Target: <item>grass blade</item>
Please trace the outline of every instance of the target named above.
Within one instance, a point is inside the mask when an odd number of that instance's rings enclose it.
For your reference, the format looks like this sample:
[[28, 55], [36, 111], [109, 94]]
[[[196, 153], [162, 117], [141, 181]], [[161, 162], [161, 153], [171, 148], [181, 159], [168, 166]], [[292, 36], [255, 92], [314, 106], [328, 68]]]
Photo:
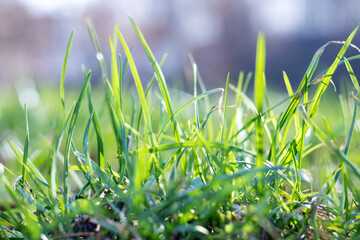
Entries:
[[[152, 66], [154, 70], [156, 78], [158, 82], [160, 90], [166, 106], [169, 117], [170, 117], [174, 114], [173, 109], [169, 92], [166, 83], [165, 78], [158, 63], [157, 62], [153, 54], [140, 30], [133, 20], [129, 17], [130, 20], [138, 36], [139, 40], [140, 40]], [[172, 123], [175, 139], [180, 142], [180, 136], [177, 128], [177, 124], [175, 120]]]
[[65, 207], [68, 203], [68, 173], [69, 169], [68, 168], [69, 165], [70, 149], [73, 133], [75, 128], [75, 124], [77, 120], [82, 102], [85, 94], [87, 91], [90, 81], [91, 75], [91, 71], [89, 71], [86, 78], [80, 94], [74, 108], [69, 125], [69, 132], [68, 132], [65, 150], [64, 156], [65, 154], [64, 167], [64, 193], [63, 197], [65, 205]]
[[96, 57], [98, 61], [99, 62], [103, 77], [107, 77], [109, 80], [109, 76], [108, 71], [106, 65], [105, 59], [101, 49], [97, 34], [93, 24], [91, 20], [89, 19], [85, 22], [87, 22], [87, 25], [90, 36], [96, 53]]
[[143, 113], [144, 114], [145, 128], [149, 135], [152, 131], [151, 122], [146, 100], [144, 92], [140, 78], [136, 67], [130, 51], [126, 42], [123, 36], [120, 31], [117, 31], [118, 34], [128, 60], [129, 64], [134, 80], [138, 93], [140, 100]]
[[88, 149], [88, 138], [90, 127], [92, 121], [93, 115], [93, 113], [91, 113], [91, 114], [88, 121], [86, 126], [85, 131], [83, 138], [83, 149], [87, 162], [89, 169], [90, 175], [92, 175], [93, 174], [92, 169], [90, 158], [90, 155]]
[[29, 139], [29, 129], [28, 116], [26, 103], [24, 107], [25, 112], [26, 128], [26, 134], [24, 146], [23, 159], [22, 173], [22, 177], [21, 181], [23, 185], [24, 184], [26, 171], [26, 166], [28, 157]]
[[349, 36], [340, 50], [334, 61], [328, 70], [321, 82], [314, 96], [314, 100], [315, 100], [310, 106], [309, 113], [309, 117], [311, 118], [316, 114], [321, 97], [330, 82], [331, 78], [336, 70], [338, 65], [343, 57], [356, 33], [359, 27], [359, 25], [358, 25]]
[[291, 103], [287, 109], [280, 122], [280, 129], [282, 129], [285, 124], [289, 120], [296, 110], [298, 106], [303, 95], [307, 93], [309, 83], [318, 65], [320, 59], [325, 49], [330, 43], [330, 42], [324, 45], [318, 49], [316, 53], [314, 55], [298, 88], [293, 98]]
[[61, 104], [62, 108], [63, 116], [65, 116], [65, 110], [64, 93], [65, 76], [67, 64], [68, 58], [72, 43], [73, 39], [74, 31], [72, 31], [70, 36], [66, 52], [65, 57], [63, 63], [62, 71], [61, 73], [60, 90], [60, 96]]
[[50, 180], [51, 186], [51, 195], [53, 199], [57, 199], [57, 183], [56, 179], [57, 175], [57, 156], [58, 156], [63, 134], [70, 119], [71, 114], [73, 111], [73, 106], [68, 112], [57, 129], [55, 135], [55, 142], [54, 147], [51, 154], [51, 161], [50, 176], [51, 182]]
[[255, 105], [258, 114], [258, 118], [256, 122], [256, 148], [257, 150], [256, 165], [258, 168], [262, 167], [265, 159], [264, 156], [263, 130], [261, 118], [261, 114], [263, 110], [263, 106], [265, 90], [265, 81], [264, 77], [265, 67], [265, 40], [264, 35], [260, 33], [258, 37], [257, 43], [256, 58], [254, 91]]
[[355, 127], [356, 119], [357, 109], [357, 105], [358, 104], [354, 103], [354, 109], [352, 121], [351, 123], [349, 132], [347, 140], [344, 151], [344, 155], [347, 155], [350, 147], [351, 140]]
[[[194, 85], [193, 92], [194, 90], [193, 97], [194, 98], [198, 97], [197, 96], [197, 66], [194, 62], [194, 64], [192, 64], [193, 68], [193, 73]], [[199, 113], [198, 108], [198, 103], [197, 100], [194, 104], [194, 110], [195, 120], [195, 124], [198, 130], [200, 127]]]
[[[147, 98], [149, 94], [153, 84], [155, 80], [155, 73], [154, 75], [150, 81], [147, 87], [145, 94], [145, 98]], [[137, 130], [138, 132], [140, 128], [140, 124], [142, 115], [142, 109], [140, 109], [140, 110], [137, 123]], [[164, 54], [164, 55], [160, 63], [160, 67], [162, 66], [166, 59], [167, 55], [168, 54]]]
[[110, 46], [111, 50], [111, 72], [112, 88], [114, 95], [115, 109], [119, 109], [120, 112], [120, 105], [121, 107], [120, 100], [120, 81], [118, 67], [116, 54], [116, 50], [114, 47], [111, 37], [109, 37]]
[[228, 142], [228, 137], [226, 120], [227, 118], [227, 108], [228, 96], [229, 82], [230, 78], [230, 74], [228, 72], [226, 80], [226, 85], [224, 97], [224, 111], [222, 124], [221, 131], [221, 142], [223, 142], [224, 138], [227, 144]]
[[87, 93], [89, 109], [89, 113], [93, 115], [92, 120], [93, 125], [95, 130], [97, 141], [98, 163], [101, 168], [104, 168], [104, 147], [102, 134], [101, 130], [98, 116], [94, 108], [91, 98], [91, 89], [90, 85], [89, 85]]
[[356, 91], [360, 92], [359, 85], [358, 81], [350, 64], [347, 58], [344, 57], [344, 62], [347, 70], [349, 74], [354, 86], [356, 90]]
[[[240, 127], [239, 119], [243, 118], [242, 117], [241, 115], [243, 114], [241, 111], [241, 95], [236, 92], [235, 91], [236, 96], [235, 98], [235, 102], [236, 110], [231, 122], [231, 124], [229, 132], [229, 136], [233, 136], [234, 131], [235, 131], [236, 127], [238, 127], [238, 131]], [[237, 87], [238, 91], [242, 92], [244, 77], [244, 73], [242, 72], [240, 72], [238, 78], [238, 82]], [[231, 86], [230, 87], [231, 89]]]
[[[291, 84], [285, 71], [283, 71], [283, 77], [288, 93], [289, 97], [293, 97], [294, 95], [293, 90], [291, 86]], [[300, 120], [299, 115], [296, 110], [295, 115], [295, 127], [296, 131], [299, 131], [300, 127]]]

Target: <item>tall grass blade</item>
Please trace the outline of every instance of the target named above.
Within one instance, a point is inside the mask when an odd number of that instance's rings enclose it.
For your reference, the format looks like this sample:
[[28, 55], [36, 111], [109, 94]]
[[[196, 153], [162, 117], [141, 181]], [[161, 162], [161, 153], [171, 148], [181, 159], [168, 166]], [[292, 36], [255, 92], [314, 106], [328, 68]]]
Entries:
[[[166, 83], [165, 78], [158, 63], [155, 58], [144, 37], [140, 30], [133, 20], [133, 19], [129, 17], [130, 20], [138, 36], [139, 40], [140, 40], [152, 66], [154, 70], [156, 78], [158, 82], [160, 90], [166, 106], [169, 117], [170, 117], [174, 114], [173, 109], [169, 92]], [[172, 122], [172, 123], [175, 139], [180, 142], [180, 137], [176, 121]]]
[[[193, 98], [196, 98], [197, 96], [197, 66], [194, 62], [194, 64], [192, 64], [193, 70], [193, 77], [194, 85], [193, 89], [194, 93], [193, 94]], [[198, 103], [197, 100], [194, 104], [195, 124], [198, 130], [200, 127], [199, 111], [198, 108]]]
[[91, 75], [91, 71], [89, 71], [86, 78], [80, 94], [74, 108], [69, 125], [69, 130], [66, 143], [64, 157], [65, 155], [64, 164], [64, 177], [63, 175], [64, 180], [63, 185], [64, 183], [64, 192], [63, 197], [65, 205], [66, 206], [67, 205], [69, 200], [68, 197], [68, 190], [69, 186], [68, 179], [69, 166], [70, 150], [73, 133], [75, 128], [75, 124], [77, 120], [82, 102], [85, 95], [88, 89], [88, 88], [90, 81]]
[[63, 63], [62, 71], [61, 73], [60, 90], [60, 94], [61, 106], [62, 106], [63, 118], [65, 115], [65, 110], [64, 93], [65, 75], [66, 71], [68, 58], [72, 43], [73, 39], [74, 31], [72, 31], [70, 36], [66, 52], [65, 57]]
[[88, 138], [90, 127], [92, 121], [93, 115], [93, 113], [91, 113], [91, 114], [88, 121], [86, 126], [85, 131], [83, 138], [83, 149], [87, 162], [89, 168], [89, 172], [91, 176], [93, 174], [92, 169], [90, 158], [90, 155], [88, 149]]
[[221, 142], [223, 142], [225, 138], [225, 141], [227, 143], [228, 143], [228, 139], [227, 126], [226, 122], [227, 116], [227, 111], [228, 95], [229, 83], [230, 79], [230, 75], [228, 72], [226, 80], [226, 85], [224, 97], [224, 111], [222, 124], [221, 131]]
[[[294, 95], [292, 87], [288, 77], [285, 71], [283, 71], [283, 77], [288, 93], [289, 97], [293, 97]], [[300, 127], [300, 120], [299, 115], [296, 110], [295, 115], [295, 127], [296, 131], [299, 131]]]
[[88, 29], [93, 45], [96, 53], [96, 57], [98, 61], [99, 62], [103, 77], [107, 77], [109, 80], [109, 76], [105, 60], [104, 56], [101, 49], [97, 34], [93, 24], [91, 20], [89, 19], [88, 18], [86, 22], [87, 24]]
[[[155, 74], [154, 74], [147, 87], [145, 94], [145, 98], [147, 98], [149, 94], [156, 77]], [[141, 108], [139, 114], [138, 119], [137, 126], [137, 130], [138, 132], [140, 128], [140, 124], [142, 115], [142, 110]], [[164, 54], [164, 55], [160, 63], [160, 67], [162, 66], [166, 59], [167, 55], [168, 54]]]
[[111, 50], [111, 75], [112, 85], [112, 89], [114, 93], [114, 100], [116, 108], [120, 110], [120, 105], [121, 107], [120, 100], [120, 79], [119, 75], [117, 59], [116, 54], [116, 50], [114, 47], [111, 37], [109, 37], [110, 46]]
[[102, 134], [101, 130], [98, 116], [94, 108], [91, 98], [91, 89], [90, 85], [89, 85], [87, 93], [89, 110], [89, 113], [92, 114], [92, 122], [95, 130], [97, 141], [97, 147], [98, 159], [98, 163], [101, 168], [104, 168], [104, 146]]
[[[206, 134], [209, 140], [210, 139], [215, 139], [213, 138], [214, 132], [213, 134], [215, 126], [213, 124], [212, 118], [211, 118], [206, 121], [208, 121]], [[198, 70], [197, 72], [197, 81], [200, 87], [202, 93], [207, 92], [204, 82]], [[205, 107], [208, 109], [212, 107], [208, 98], [206, 98], [204, 99]], [[194, 57], [193, 58], [192, 54], [189, 54], [189, 59], [192, 66], [195, 64], [196, 64]]]
[[21, 181], [23, 185], [24, 184], [26, 171], [26, 166], [28, 158], [29, 139], [29, 127], [28, 116], [26, 103], [24, 107], [25, 112], [26, 128], [26, 133], [24, 146], [23, 159], [22, 173], [22, 177]]
[[349, 132], [345, 147], [344, 151], [344, 155], [347, 155], [349, 150], [352, 137], [355, 127], [356, 119], [357, 109], [357, 105], [358, 104], [354, 103], [354, 109], [352, 121], [351, 123]]
[[255, 105], [258, 115], [256, 123], [256, 150], [257, 154], [256, 161], [256, 165], [258, 168], [262, 167], [265, 159], [264, 157], [263, 126], [260, 114], [263, 112], [263, 107], [265, 88], [265, 81], [264, 77], [265, 67], [265, 39], [264, 35], [260, 33], [258, 36], [257, 44], [256, 57], [255, 75], [254, 92], [254, 99]]
[[129, 64], [134, 80], [138, 93], [140, 100], [143, 113], [144, 114], [145, 128], [149, 135], [152, 131], [151, 122], [146, 100], [144, 92], [140, 78], [136, 67], [130, 51], [126, 42], [123, 36], [120, 31], [117, 31], [119, 37], [125, 52], [126, 56], [128, 60]]
[[57, 193], [57, 165], [57, 159], [59, 152], [63, 135], [63, 134], [70, 119], [71, 113], [73, 112], [74, 108], [72, 107], [68, 112], [65, 117], [59, 125], [56, 131], [55, 136], [55, 140], [54, 147], [51, 154], [51, 159], [50, 176], [51, 182], [50, 180], [51, 186], [51, 195], [53, 199], [56, 199]]
[[246, 93], [250, 82], [253, 76], [253, 73], [251, 72], [250, 71], [247, 75], [246, 79], [245, 80], [244, 85], [242, 89], [242, 92]]

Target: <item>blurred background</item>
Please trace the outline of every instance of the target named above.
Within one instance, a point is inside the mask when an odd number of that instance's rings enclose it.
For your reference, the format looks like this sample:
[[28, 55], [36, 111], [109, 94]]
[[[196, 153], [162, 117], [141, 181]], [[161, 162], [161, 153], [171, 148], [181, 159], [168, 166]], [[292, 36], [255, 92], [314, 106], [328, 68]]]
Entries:
[[[231, 80], [234, 84], [241, 69], [246, 73], [254, 71], [257, 35], [261, 31], [266, 35], [267, 54], [266, 71], [267, 86], [274, 91], [281, 91], [283, 94], [271, 94], [271, 100], [277, 102], [285, 98], [286, 93], [282, 71], [286, 70], [294, 89], [298, 86], [316, 50], [330, 40], [345, 40], [360, 21], [360, 0], [275, 0], [271, 1], [249, 0], [140, 0], [133, 1], [119, 0], [0, 0], [0, 163], [15, 164], [15, 156], [9, 144], [8, 139], [21, 149], [25, 138], [25, 115], [23, 107], [27, 102], [30, 130], [30, 158], [39, 166], [46, 168], [55, 128], [62, 118], [59, 96], [60, 75], [68, 41], [72, 30], [75, 32], [66, 74], [66, 104], [67, 110], [77, 97], [83, 81], [82, 64], [88, 69], [92, 69], [92, 86], [102, 83], [100, 70], [86, 25], [86, 19], [91, 19], [95, 25], [107, 63], [110, 58], [109, 37], [113, 32], [116, 21], [128, 44], [133, 48], [133, 55], [144, 85], [151, 79], [153, 72], [145, 53], [128, 19], [130, 15], [141, 28], [158, 62], [166, 52], [168, 55], [163, 70], [172, 94], [183, 94], [171, 97], [175, 100], [175, 109], [180, 106], [181, 101], [190, 100], [192, 96], [176, 89], [192, 92], [192, 72], [188, 55], [192, 53], [207, 88], [224, 87], [227, 73], [231, 73]], [[326, 113], [330, 118], [334, 134], [339, 137], [339, 143], [346, 142], [348, 131], [345, 126], [351, 122], [352, 107], [345, 107], [346, 117], [339, 117], [340, 105], [337, 95], [341, 92], [346, 96], [351, 88], [335, 92], [330, 88], [331, 101], [324, 99], [320, 114]], [[104, 97], [102, 87], [92, 89], [96, 107], [102, 117], [103, 138], [113, 141], [113, 133], [102, 104]], [[319, 175], [324, 174], [322, 166], [333, 158], [335, 170], [339, 162], [325, 147], [308, 159], [316, 159], [316, 163], [310, 162], [312, 173]], [[326, 50], [319, 64], [319, 72], [331, 64], [341, 46], [332, 44]], [[85, 106], [80, 112], [78, 134], [74, 134], [75, 141], [81, 143], [85, 126], [89, 116]], [[342, 65], [333, 80], [337, 86], [350, 82], [348, 74]], [[125, 120], [131, 122], [132, 99], [131, 91], [127, 91]], [[106, 144], [105, 152], [115, 155], [115, 144]], [[357, 77], [360, 73], [360, 65], [355, 60], [352, 64]], [[359, 149], [360, 138], [358, 134], [354, 137], [354, 149]], [[129, 84], [134, 84], [129, 72], [124, 80]], [[358, 152], [354, 150], [350, 159], [358, 159]], [[353, 43], [359, 45], [359, 33], [354, 39]], [[348, 55], [358, 54], [354, 49], [349, 49]], [[160, 105], [152, 105], [152, 110], [158, 110]], [[356, 123], [356, 130], [360, 129], [360, 122]], [[118, 45], [118, 51], [123, 52]]]
[[[163, 69], [168, 82], [183, 80], [189, 66], [188, 53], [192, 53], [197, 63], [205, 83], [211, 86], [223, 86], [227, 72], [231, 72], [232, 80], [236, 79], [240, 70], [253, 71], [255, 59], [256, 39], [259, 31], [264, 32], [267, 40], [267, 57], [266, 74], [269, 87], [284, 89], [281, 71], [286, 70], [291, 81], [298, 85], [315, 51], [329, 40], [345, 40], [360, 21], [360, 0], [277, 0], [271, 1], [249, 0], [225, 0], [221, 1], [211, 0], [156, 0], [119, 1], [81, 0], [0, 0], [0, 84], [4, 87], [19, 83], [59, 84], [62, 63], [71, 31], [75, 31], [73, 44], [70, 54], [66, 79], [67, 84], [81, 85], [82, 81], [81, 63], [93, 70], [93, 80], [100, 83], [100, 72], [84, 19], [90, 18], [96, 27], [105, 55], [109, 56], [109, 47], [108, 38], [112, 33], [116, 20], [129, 45], [134, 46], [134, 57], [144, 82], [151, 78], [152, 70], [144, 53], [126, 16], [131, 16], [140, 27], [159, 61], [164, 53], [169, 53]], [[323, 60], [325, 65], [334, 59], [338, 47], [331, 47], [326, 52], [330, 57]], [[359, 42], [357, 36], [355, 43]]]

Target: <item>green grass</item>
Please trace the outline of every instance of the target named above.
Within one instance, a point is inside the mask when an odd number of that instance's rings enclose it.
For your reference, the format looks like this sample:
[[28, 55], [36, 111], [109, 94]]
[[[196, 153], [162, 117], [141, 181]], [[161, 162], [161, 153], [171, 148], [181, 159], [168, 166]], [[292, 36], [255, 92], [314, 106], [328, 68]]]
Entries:
[[[154, 77], [144, 86], [126, 39], [116, 25], [109, 41], [111, 49], [111, 68], [109, 73], [93, 24], [88, 20], [89, 31], [102, 72], [104, 90], [91, 89], [91, 71], [84, 66], [84, 85], [78, 93], [65, 88], [65, 72], [73, 38], [77, 34], [71, 33], [64, 60], [60, 83], [60, 107], [56, 112], [53, 101], [49, 101], [48, 114], [42, 117], [40, 109], [46, 105], [33, 108], [1, 104], [1, 124], [4, 129], [12, 129], [7, 145], [13, 149], [14, 157], [6, 154], [5, 164], [0, 163], [0, 239], [193, 239], [327, 239], [360, 238], [359, 206], [360, 192], [359, 150], [360, 136], [357, 123], [357, 106], [359, 102], [359, 83], [351, 65], [360, 55], [344, 57], [357, 31], [358, 26], [344, 42], [328, 42], [315, 53], [297, 89], [292, 86], [287, 74], [283, 73], [287, 94], [272, 94], [266, 84], [266, 47], [264, 34], [258, 36], [254, 78], [241, 72], [235, 85], [231, 84], [232, 74], [224, 75], [225, 87], [207, 90], [192, 56], [194, 90], [191, 99], [186, 101], [172, 93], [160, 66], [166, 63], [166, 55], [158, 62], [137, 25], [131, 18], [130, 20], [154, 71]], [[346, 66], [352, 90], [348, 98], [339, 97], [327, 88], [338, 66]], [[322, 53], [333, 44], [341, 44], [341, 49], [328, 69], [317, 69]], [[133, 87], [122, 85], [126, 72], [134, 81]], [[254, 80], [254, 101], [248, 96], [248, 85]], [[54, 95], [53, 90], [45, 89], [40, 95], [43, 103], [47, 95]], [[119, 55], [118, 42], [126, 56]], [[349, 95], [342, 90], [341, 95]]]

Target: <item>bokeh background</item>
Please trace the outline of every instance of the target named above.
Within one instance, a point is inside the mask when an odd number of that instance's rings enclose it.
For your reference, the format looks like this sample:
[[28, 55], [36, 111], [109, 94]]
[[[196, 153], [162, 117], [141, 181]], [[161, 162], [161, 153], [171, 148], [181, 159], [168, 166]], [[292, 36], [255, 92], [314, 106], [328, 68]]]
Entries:
[[[231, 73], [234, 81], [240, 70], [253, 71], [255, 58], [256, 38], [259, 31], [264, 32], [267, 40], [267, 60], [266, 73], [268, 85], [274, 88], [284, 89], [281, 72], [285, 69], [291, 81], [297, 85], [300, 81], [315, 51], [329, 40], [344, 40], [360, 21], [360, 0], [276, 0], [272, 1], [250, 0], [170, 0], [139, 0], [135, 1], [115, 0], [102, 1], [98, 0], [0, 0], [0, 83], [3, 88], [20, 82], [22, 84], [32, 82], [44, 84], [58, 84], [63, 60], [68, 39], [73, 28], [75, 32], [74, 40], [69, 59], [66, 81], [68, 85], [81, 85], [82, 79], [81, 63], [93, 70], [93, 80], [100, 82], [100, 72], [85, 22], [87, 18], [92, 19], [97, 30], [105, 55], [109, 55], [108, 39], [117, 21], [129, 44], [134, 47], [134, 56], [144, 81], [151, 77], [151, 68], [126, 16], [131, 16], [139, 25], [159, 61], [164, 53], [168, 53], [168, 57], [163, 69], [168, 82], [183, 80], [189, 63], [188, 54], [192, 52], [204, 81], [211, 86], [223, 86], [227, 72]], [[332, 46], [325, 52], [324, 65], [332, 61], [338, 48]]]
[[[164, 53], [169, 53], [163, 68], [170, 91], [175, 102], [175, 109], [180, 106], [182, 101], [190, 100], [193, 86], [191, 68], [188, 54], [192, 52], [207, 88], [224, 87], [227, 73], [231, 73], [230, 81], [236, 82], [239, 71], [254, 72], [257, 34], [262, 31], [266, 36], [267, 52], [266, 73], [267, 87], [282, 94], [270, 94], [271, 100], [276, 103], [285, 98], [286, 94], [282, 71], [286, 71], [295, 89], [299, 84], [315, 51], [330, 40], [345, 40], [360, 21], [360, 0], [354, 0], [220, 0], [105, 0], [0, 0], [0, 162], [12, 169], [18, 169], [15, 155], [9, 144], [8, 139], [22, 150], [25, 137], [25, 117], [24, 104], [27, 103], [30, 129], [30, 157], [37, 166], [42, 166], [46, 171], [55, 128], [62, 118], [59, 95], [60, 75], [68, 41], [71, 31], [75, 32], [67, 68], [65, 97], [67, 110], [77, 97], [83, 81], [82, 63], [92, 72], [93, 99], [103, 123], [102, 127], [104, 140], [114, 141], [109, 117], [102, 104], [104, 100], [100, 70], [86, 25], [86, 19], [91, 19], [97, 30], [103, 52], [108, 63], [110, 58], [109, 38], [112, 34], [116, 21], [132, 50], [144, 87], [154, 73], [130, 23], [128, 16], [132, 17], [140, 27], [157, 59], [161, 59]], [[344, 100], [346, 116], [344, 120], [340, 115], [341, 109], [338, 95], [346, 96], [352, 89], [341, 87], [342, 83], [351, 83], [349, 76], [344, 67], [340, 66], [332, 80], [339, 89], [336, 93], [332, 88], [326, 93], [330, 96], [322, 101], [318, 121], [324, 126], [321, 116], [325, 113], [339, 143], [345, 143], [348, 135], [347, 125], [352, 121], [353, 101]], [[337, 169], [338, 161], [326, 148], [321, 148], [310, 157], [306, 167], [315, 176], [319, 176], [317, 187], [328, 176], [323, 166], [333, 160], [333, 169]], [[326, 50], [320, 62], [318, 73], [332, 63], [341, 45], [331, 45]], [[85, 106], [81, 110], [75, 140], [81, 146], [83, 133], [89, 116]], [[130, 122], [132, 103], [137, 104], [129, 91], [124, 91], [128, 95], [124, 98], [128, 109], [124, 115], [126, 121]], [[115, 141], [105, 146], [109, 159], [116, 159]], [[354, 133], [352, 150], [359, 149], [360, 137]], [[356, 77], [360, 74], [359, 61], [352, 61]], [[129, 72], [125, 77], [126, 85], [134, 84]], [[351, 151], [350, 159], [358, 159], [359, 152]], [[360, 45], [359, 33], [354, 38], [353, 44]], [[356, 50], [350, 49], [346, 56], [357, 54]], [[152, 106], [154, 111], [159, 111], [160, 104]], [[356, 122], [356, 134], [360, 128], [360, 121]], [[249, 97], [253, 91], [248, 91]], [[314, 137], [314, 142], [319, 141]], [[118, 45], [118, 51], [122, 51]]]

